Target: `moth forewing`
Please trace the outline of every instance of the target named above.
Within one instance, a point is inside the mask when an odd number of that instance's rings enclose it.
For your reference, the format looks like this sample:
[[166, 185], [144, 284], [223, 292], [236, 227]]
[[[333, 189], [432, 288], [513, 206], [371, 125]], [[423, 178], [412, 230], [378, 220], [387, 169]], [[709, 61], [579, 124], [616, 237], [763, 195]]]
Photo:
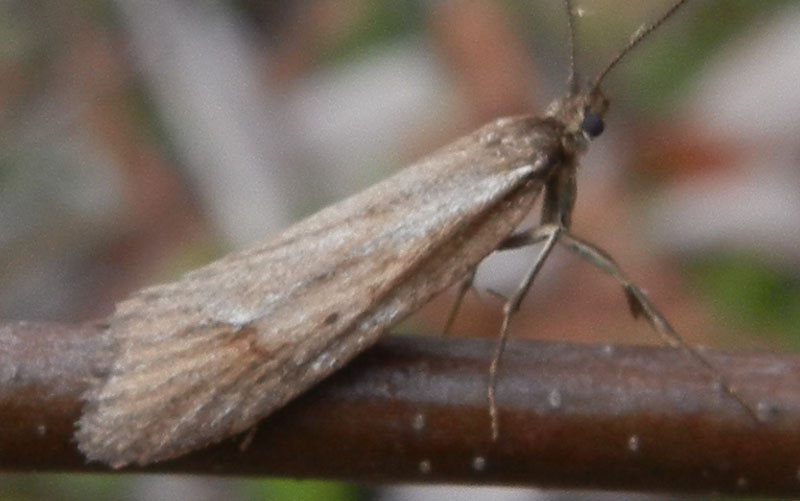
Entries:
[[141, 464], [171, 458], [242, 432], [369, 347], [387, 329], [465, 275], [507, 238], [532, 207], [545, 181], [563, 160], [561, 124], [553, 120], [519, 117], [496, 120], [380, 183], [310, 217], [259, 246], [223, 258], [174, 282], [145, 289], [120, 304], [109, 320], [98, 376], [86, 396], [87, 403], [76, 434], [79, 446], [88, 458], [119, 467], [135, 462]]

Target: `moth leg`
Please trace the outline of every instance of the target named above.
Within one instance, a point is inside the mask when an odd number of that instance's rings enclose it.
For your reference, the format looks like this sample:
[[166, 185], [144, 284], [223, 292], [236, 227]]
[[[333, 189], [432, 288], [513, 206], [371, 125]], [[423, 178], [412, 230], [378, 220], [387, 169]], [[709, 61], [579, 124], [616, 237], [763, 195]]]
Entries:
[[472, 269], [462, 281], [459, 285], [455, 301], [451, 308], [445, 323], [443, 331], [443, 335], [447, 336], [451, 333], [451, 329], [453, 325], [458, 312], [467, 293], [472, 287], [477, 267]]
[[[500, 360], [508, 339], [510, 320], [513, 314], [518, 311], [521, 303], [531, 286], [535, 277], [539, 272], [564, 230], [562, 226], [555, 224], [549, 224], [537, 228], [528, 233], [519, 235], [528, 235], [530, 242], [546, 241], [544, 245], [540, 251], [533, 265], [514, 293], [504, 304], [502, 325], [500, 335], [489, 369], [489, 381], [487, 392], [488, 398], [492, 440], [496, 441], [499, 435], [499, 429], [498, 412], [496, 402], [496, 386], [497, 376]], [[509, 240], [516, 238], [521, 241], [525, 238], [512, 236]]]
[[511, 250], [536, 244], [548, 238], [549, 236], [549, 230], [551, 225], [543, 225], [528, 231], [521, 232], [513, 234], [501, 243], [495, 251]]
[[239, 451], [244, 452], [249, 448], [253, 441], [257, 432], [258, 428], [258, 424], [255, 424], [248, 429], [243, 436], [239, 445]]
[[628, 279], [617, 264], [606, 252], [594, 245], [578, 238], [565, 231], [561, 234], [560, 243], [575, 254], [615, 279], [623, 288], [632, 315], [636, 318], [643, 316], [660, 337], [670, 346], [681, 349], [714, 375], [716, 382], [722, 390], [736, 401], [757, 421], [761, 421], [760, 415], [738, 392], [722, 375], [718, 369], [701, 353], [684, 340], [649, 300], [643, 290]]

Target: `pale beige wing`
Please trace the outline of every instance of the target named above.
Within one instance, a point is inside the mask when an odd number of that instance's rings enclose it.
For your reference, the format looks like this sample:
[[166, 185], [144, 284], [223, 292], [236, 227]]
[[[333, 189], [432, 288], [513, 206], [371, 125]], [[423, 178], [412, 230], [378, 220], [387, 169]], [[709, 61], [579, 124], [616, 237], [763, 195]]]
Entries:
[[382, 332], [471, 269], [506, 237], [530, 209], [559, 147], [552, 123], [527, 118], [496, 121], [392, 177], [297, 224], [257, 248], [233, 254], [185, 276], [180, 281], [144, 289], [119, 305], [110, 319], [102, 375], [92, 386], [77, 434], [79, 445], [89, 458], [120, 466], [133, 462], [144, 463], [173, 457], [244, 430], [349, 360], [376, 340]]

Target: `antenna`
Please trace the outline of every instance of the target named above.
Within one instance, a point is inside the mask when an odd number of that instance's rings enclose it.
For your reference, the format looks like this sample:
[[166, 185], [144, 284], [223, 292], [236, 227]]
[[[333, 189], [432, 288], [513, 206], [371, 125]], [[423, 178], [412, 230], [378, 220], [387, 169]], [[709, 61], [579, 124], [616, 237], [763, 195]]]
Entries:
[[[597, 77], [591, 86], [591, 92], [596, 91], [602, 81], [613, 68], [633, 49], [644, 39], [671, 17], [689, 0], [678, 0], [659, 18], [651, 24], [637, 31], [629, 42], [611, 61], [606, 67]], [[564, 0], [568, 3], [568, 0]]]
[[573, 9], [571, 0], [562, 0], [566, 11], [568, 23], [570, 57], [569, 58], [570, 68], [568, 80], [568, 86], [570, 94], [576, 94], [578, 90], [578, 84], [576, 70], [576, 36], [574, 19], [575, 15]]

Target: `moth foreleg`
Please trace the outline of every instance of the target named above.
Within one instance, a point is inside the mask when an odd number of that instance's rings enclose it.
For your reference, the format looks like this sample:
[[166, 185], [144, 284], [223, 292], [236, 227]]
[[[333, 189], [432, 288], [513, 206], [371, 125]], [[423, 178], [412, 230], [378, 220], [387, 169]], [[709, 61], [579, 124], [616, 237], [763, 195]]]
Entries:
[[536, 244], [545, 240], [549, 237], [553, 225], [543, 225], [529, 230], [513, 234], [501, 243], [496, 250], [498, 251], [511, 250]]
[[578, 238], [565, 231], [561, 236], [560, 243], [580, 257], [617, 280], [623, 289], [631, 311], [634, 317], [644, 316], [659, 336], [668, 344], [676, 348], [680, 348], [713, 374], [715, 379], [721, 388], [744, 408], [755, 420], [760, 420], [759, 413], [746, 401], [739, 395], [735, 388], [730, 385], [720, 372], [706, 357], [684, 340], [650, 301], [642, 289], [628, 279], [611, 257], [601, 249], [594, 245]]
[[[511, 316], [518, 311], [521, 303], [550, 253], [564, 230], [563, 226], [555, 225], [544, 225], [527, 232], [512, 236], [504, 244], [508, 242], [520, 244], [512, 247], [507, 247], [502, 244], [499, 249], [506, 249], [543, 241], [545, 242], [532, 266], [514, 293], [505, 302], [503, 310], [503, 319], [499, 339], [489, 369], [489, 383], [487, 389], [491, 427], [492, 440], [496, 441], [499, 435], [499, 429], [498, 414], [496, 402], [496, 385], [499, 363], [507, 342]], [[529, 242], [524, 244], [520, 242]]]

